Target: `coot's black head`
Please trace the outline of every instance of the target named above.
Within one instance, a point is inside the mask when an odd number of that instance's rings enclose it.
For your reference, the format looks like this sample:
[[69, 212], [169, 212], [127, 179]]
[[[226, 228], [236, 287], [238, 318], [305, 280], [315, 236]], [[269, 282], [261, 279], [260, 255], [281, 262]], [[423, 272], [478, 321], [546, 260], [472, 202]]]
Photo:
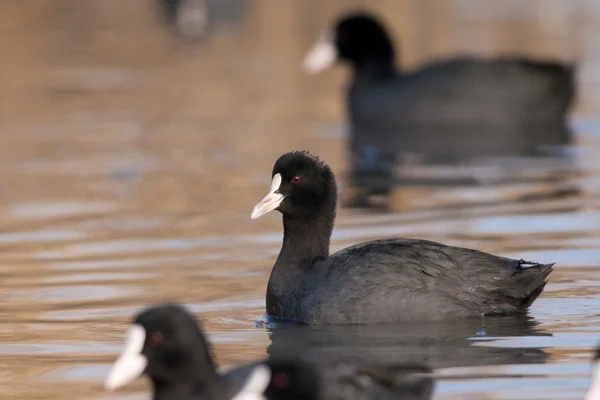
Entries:
[[278, 210], [285, 216], [301, 218], [310, 217], [325, 212], [334, 214], [337, 197], [335, 178], [330, 167], [313, 155], [305, 151], [295, 151], [282, 155], [276, 162], [272, 172], [272, 181], [269, 191], [254, 208], [250, 218], [255, 219], [274, 210]]
[[154, 383], [165, 385], [184, 383], [194, 383], [198, 376], [208, 380], [216, 375], [214, 366], [207, 343], [194, 316], [182, 307], [177, 305], [164, 305], [150, 308], [137, 315], [128, 331], [125, 346], [121, 354], [114, 364], [105, 381], [105, 387], [110, 390], [115, 390], [128, 384], [143, 374], [147, 374]]
[[376, 16], [366, 13], [356, 13], [341, 18], [335, 25], [333, 32], [325, 35], [314, 45], [305, 58], [304, 63], [304, 69], [310, 73], [318, 73], [329, 67], [337, 60], [347, 61], [356, 68], [368, 65], [380, 65], [389, 68], [393, 68], [394, 60], [394, 50], [392, 41], [386, 29]]

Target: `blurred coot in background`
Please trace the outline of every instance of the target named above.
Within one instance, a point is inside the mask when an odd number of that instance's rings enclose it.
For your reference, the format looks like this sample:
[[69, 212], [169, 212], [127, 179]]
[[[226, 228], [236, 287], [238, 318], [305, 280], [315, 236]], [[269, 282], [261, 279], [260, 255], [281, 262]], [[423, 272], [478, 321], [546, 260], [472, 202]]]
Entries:
[[551, 60], [539, 60], [510, 56], [487, 59], [461, 55], [428, 63], [413, 71], [403, 71], [396, 68], [396, 53], [392, 39], [377, 15], [363, 11], [347, 14], [336, 21], [329, 33], [323, 35], [305, 57], [303, 67], [309, 73], [319, 73], [339, 60], [351, 66], [352, 74], [346, 97], [346, 105], [350, 129], [350, 184], [366, 188], [367, 193], [387, 194], [396, 180], [396, 166], [400, 155], [411, 155], [433, 164], [452, 164], [479, 159], [506, 156], [547, 156], [547, 147], [564, 146], [571, 142], [572, 136], [567, 124], [567, 115], [575, 94], [575, 66]]
[[225, 25], [237, 23], [243, 18], [245, 11], [245, 0], [154, 0], [159, 14], [167, 25], [173, 28], [175, 33], [184, 41], [194, 43], [205, 39], [211, 29], [219, 25]]

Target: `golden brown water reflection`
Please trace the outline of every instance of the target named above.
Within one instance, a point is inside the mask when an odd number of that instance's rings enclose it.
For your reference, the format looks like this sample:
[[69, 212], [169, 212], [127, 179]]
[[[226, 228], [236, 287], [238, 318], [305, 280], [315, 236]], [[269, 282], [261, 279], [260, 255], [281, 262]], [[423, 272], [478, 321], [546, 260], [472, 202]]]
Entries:
[[[581, 87], [575, 122], [579, 135], [575, 151], [584, 173], [571, 182], [582, 188], [580, 194], [516, 204], [509, 199], [524, 187], [431, 189], [427, 194], [405, 194], [402, 213], [379, 215], [341, 210], [334, 235], [334, 248], [376, 237], [403, 235], [425, 238], [559, 264], [550, 285], [531, 311], [543, 334], [507, 335], [485, 329], [484, 343], [473, 329], [470, 347], [540, 349], [534, 365], [489, 366], [489, 372], [500, 374], [519, 372], [547, 374], [545, 378], [452, 381], [439, 384], [435, 398], [580, 398], [588, 383], [588, 348], [600, 340], [600, 201], [600, 123], [593, 120], [600, 115], [600, 48], [597, 42], [600, 8], [595, 1], [433, 1], [250, 1], [240, 24], [215, 28], [208, 40], [196, 46], [185, 46], [159, 25], [147, 0], [29, 0], [0, 2], [0, 49], [6, 61], [0, 64], [0, 132], [4, 145], [0, 147], [1, 249], [0, 273], [3, 281], [0, 335], [0, 384], [4, 398], [78, 398], [87, 399], [145, 397], [143, 380], [120, 394], [103, 393], [101, 383], [132, 314], [141, 307], [163, 301], [188, 303], [202, 317], [223, 367], [265, 356], [272, 337], [254, 322], [264, 320], [264, 289], [281, 238], [279, 217], [272, 216], [252, 222], [248, 216], [256, 200], [265, 192], [273, 162], [282, 152], [307, 147], [330, 162], [343, 181], [345, 148], [343, 137], [338, 133], [343, 116], [341, 89], [347, 74], [339, 68], [311, 79], [300, 72], [300, 58], [322, 28], [341, 10], [367, 3], [383, 13], [403, 44], [402, 64], [409, 66], [458, 51], [486, 55], [508, 52], [582, 60], [579, 79]], [[466, 372], [482, 371], [464, 366]]]

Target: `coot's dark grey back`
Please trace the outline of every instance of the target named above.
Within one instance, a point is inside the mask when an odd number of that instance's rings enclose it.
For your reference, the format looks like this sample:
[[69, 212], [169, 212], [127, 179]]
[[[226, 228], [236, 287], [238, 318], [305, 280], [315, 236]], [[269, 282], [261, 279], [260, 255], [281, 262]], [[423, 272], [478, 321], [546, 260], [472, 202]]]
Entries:
[[447, 160], [473, 156], [496, 155], [526, 155], [535, 153], [536, 146], [566, 144], [569, 137], [564, 118], [573, 97], [572, 70], [548, 64], [517, 60], [478, 60], [462, 58], [432, 64], [414, 73], [402, 74], [390, 79], [367, 80], [357, 76], [349, 90], [349, 112], [352, 125], [352, 147], [355, 151], [365, 146], [378, 146], [390, 152], [420, 153]]

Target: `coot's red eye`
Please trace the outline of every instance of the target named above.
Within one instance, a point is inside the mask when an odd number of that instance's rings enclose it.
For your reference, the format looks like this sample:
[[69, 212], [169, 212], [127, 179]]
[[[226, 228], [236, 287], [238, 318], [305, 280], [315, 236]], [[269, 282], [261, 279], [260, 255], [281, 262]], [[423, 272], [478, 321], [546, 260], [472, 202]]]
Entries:
[[271, 380], [270, 385], [276, 389], [281, 389], [279, 390], [285, 389], [288, 384], [289, 384], [290, 380], [289, 376], [285, 373], [284, 372], [275, 373]]
[[292, 178], [291, 181], [293, 184], [297, 184], [301, 182], [301, 178], [300, 176], [296, 176]]
[[153, 344], [156, 345], [160, 344], [163, 340], [163, 336], [161, 332], [157, 331], [153, 333], [151, 337]]

